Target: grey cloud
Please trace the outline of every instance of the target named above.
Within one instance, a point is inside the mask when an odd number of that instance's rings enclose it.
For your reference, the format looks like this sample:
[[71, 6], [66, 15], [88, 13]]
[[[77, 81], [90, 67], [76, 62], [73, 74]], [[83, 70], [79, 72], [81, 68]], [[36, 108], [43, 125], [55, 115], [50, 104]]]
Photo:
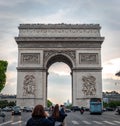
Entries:
[[59, 85], [66, 85], [67, 83], [67, 85], [71, 83], [71, 76], [65, 75], [63, 76], [53, 73], [49, 75], [48, 78], [48, 82], [54, 85], [58, 84]]
[[111, 91], [115, 90], [116, 91], [120, 91], [119, 88], [120, 90], [120, 81], [119, 80], [111, 79], [107, 78], [109, 79], [103, 79], [103, 90], [106, 91]]
[[16, 71], [17, 63], [18, 62], [14, 62], [11, 64], [10, 65], [8, 61], [8, 70], [11, 71]]

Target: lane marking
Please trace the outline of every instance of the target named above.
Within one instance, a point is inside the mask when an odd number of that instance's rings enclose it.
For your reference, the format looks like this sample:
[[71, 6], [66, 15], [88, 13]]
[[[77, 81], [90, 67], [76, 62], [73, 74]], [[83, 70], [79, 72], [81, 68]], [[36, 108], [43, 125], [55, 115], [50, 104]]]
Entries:
[[108, 124], [115, 125], [117, 124], [107, 121], [102, 121]]
[[81, 121], [85, 123], [85, 124], [89, 124], [87, 125], [92, 124], [90, 122], [86, 121]]
[[72, 120], [72, 123], [76, 125], [80, 124], [77, 122], [78, 121]]
[[119, 124], [120, 124], [120, 122], [118, 121], [112, 121]]
[[95, 123], [100, 124], [104, 124], [98, 121], [92, 121]]
[[23, 121], [19, 121], [11, 123], [13, 125], [21, 123]]
[[0, 125], [1, 126], [2, 126], [6, 124], [11, 123], [13, 121], [8, 121], [6, 122], [5, 122], [1, 124]]

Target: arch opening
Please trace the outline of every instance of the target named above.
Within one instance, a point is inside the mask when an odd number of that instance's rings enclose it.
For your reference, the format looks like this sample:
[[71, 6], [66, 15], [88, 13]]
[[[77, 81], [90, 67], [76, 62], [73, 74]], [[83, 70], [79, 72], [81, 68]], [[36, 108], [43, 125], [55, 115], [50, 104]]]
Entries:
[[50, 58], [48, 62], [47, 63], [46, 67], [47, 67], [48, 70], [49, 68], [53, 63], [58, 62], [62, 62], [66, 63], [72, 70], [73, 65], [71, 60], [66, 56], [61, 54], [57, 54], [59, 55], [56, 55]]
[[59, 103], [57, 104], [62, 104], [66, 103], [68, 106], [71, 102], [72, 104], [72, 78], [71, 74], [73, 65], [72, 64], [72, 63], [69, 58], [63, 55], [56, 55], [52, 57], [51, 57], [47, 64], [47, 70], [48, 74], [47, 79], [47, 83], [46, 87], [47, 87], [46, 95], [48, 100], [53, 101], [51, 102], [55, 104]]

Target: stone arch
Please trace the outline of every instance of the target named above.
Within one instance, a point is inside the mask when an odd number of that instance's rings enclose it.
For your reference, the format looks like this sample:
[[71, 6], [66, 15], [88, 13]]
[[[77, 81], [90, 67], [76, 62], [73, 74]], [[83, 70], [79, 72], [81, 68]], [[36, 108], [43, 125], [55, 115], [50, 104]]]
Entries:
[[[101, 51], [101, 46], [104, 40], [104, 37], [101, 37], [100, 30], [101, 28], [99, 24], [67, 24], [61, 23], [63, 24], [20, 24], [19, 29], [19, 35], [15, 39], [18, 45], [18, 53], [17, 82], [17, 105], [24, 106], [40, 104], [46, 106], [46, 97], [47, 71], [51, 64], [55, 62], [64, 62], [71, 68], [72, 76], [72, 97], [73, 105], [84, 106], [88, 107], [88, 100], [93, 97], [97, 97], [102, 98], [102, 82]], [[26, 86], [34, 85], [33, 90], [29, 92], [25, 86], [24, 79], [26, 82], [26, 76], [30, 77], [34, 77], [32, 85], [30, 83]], [[89, 85], [89, 89], [85, 88]], [[22, 90], [25, 89], [25, 93], [24, 90]], [[92, 88], [91, 86], [92, 83]]]
[[50, 56], [49, 57], [45, 63], [45, 67], [48, 69], [53, 63], [58, 62], [64, 62], [65, 63], [72, 69], [74, 65], [74, 63], [73, 59], [72, 59], [67, 55], [63, 53], [59, 53], [61, 54], [57, 53], [55, 54], [54, 54]]

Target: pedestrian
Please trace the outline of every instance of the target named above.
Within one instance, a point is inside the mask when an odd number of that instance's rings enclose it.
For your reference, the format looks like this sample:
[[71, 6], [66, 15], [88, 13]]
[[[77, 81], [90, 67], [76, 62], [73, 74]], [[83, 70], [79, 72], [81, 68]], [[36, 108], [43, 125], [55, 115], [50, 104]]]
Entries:
[[80, 113], [83, 114], [84, 112], [84, 108], [82, 106], [80, 109]]
[[55, 126], [63, 126], [63, 122], [65, 118], [65, 115], [61, 113], [59, 109], [59, 105], [57, 103], [55, 106], [51, 117], [55, 120]]
[[63, 122], [62, 120], [63, 123], [61, 124], [64, 126], [65, 124], [65, 118], [67, 115], [65, 112], [65, 106], [64, 105], [60, 105], [60, 114], [62, 117]]
[[32, 116], [27, 122], [26, 126], [54, 126], [54, 122], [55, 122], [52, 118], [48, 117], [49, 116], [45, 113], [44, 108], [42, 105], [36, 105], [34, 109], [33, 108]]

